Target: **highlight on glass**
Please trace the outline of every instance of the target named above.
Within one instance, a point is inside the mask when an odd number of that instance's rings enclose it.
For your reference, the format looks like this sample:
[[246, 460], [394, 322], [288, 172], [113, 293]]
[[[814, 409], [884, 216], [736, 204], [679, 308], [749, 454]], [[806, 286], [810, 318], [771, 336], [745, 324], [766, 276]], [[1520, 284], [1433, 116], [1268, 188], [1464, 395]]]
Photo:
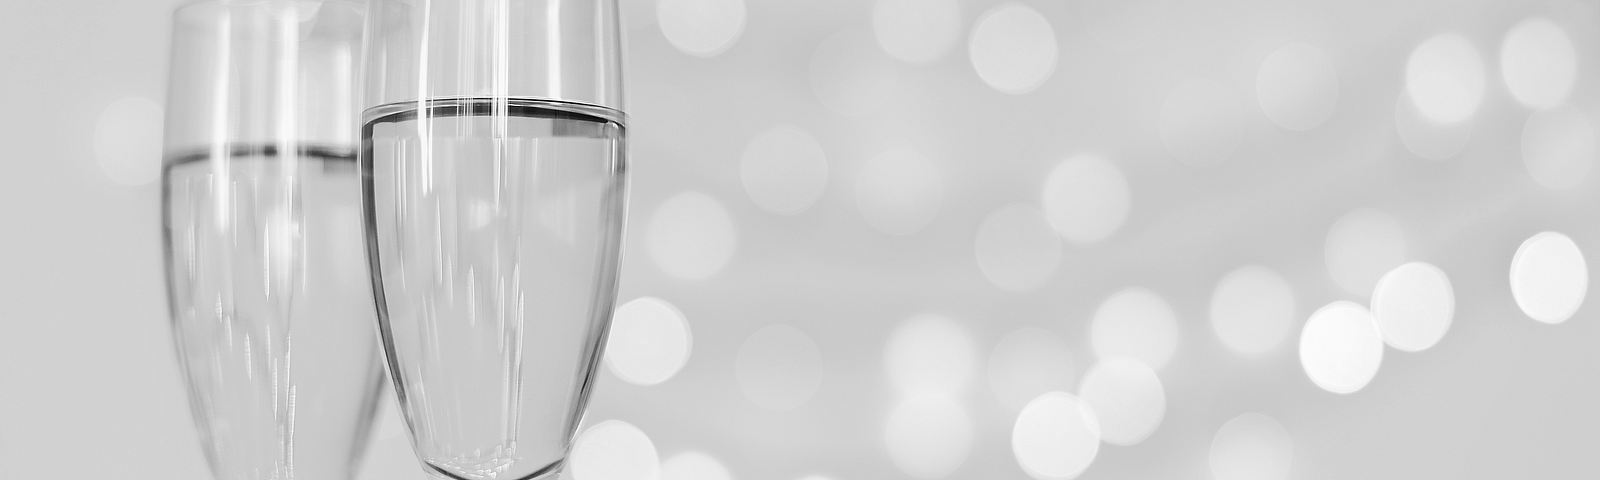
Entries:
[[198, 2], [178, 9], [174, 17], [163, 166], [162, 213], [168, 293], [173, 332], [201, 444], [215, 479], [353, 479], [368, 438], [382, 377], [373, 301], [362, 248], [359, 181], [354, 140], [355, 79], [363, 19], [362, 5], [337, 1], [221, 1]]
[[617, 4], [611, 0], [374, 0], [369, 11], [360, 153], [367, 250], [387, 360], [415, 452], [429, 475], [453, 479], [509, 479], [552, 478], [559, 473], [587, 399], [614, 305], [625, 202], [625, 117], [622, 111]]

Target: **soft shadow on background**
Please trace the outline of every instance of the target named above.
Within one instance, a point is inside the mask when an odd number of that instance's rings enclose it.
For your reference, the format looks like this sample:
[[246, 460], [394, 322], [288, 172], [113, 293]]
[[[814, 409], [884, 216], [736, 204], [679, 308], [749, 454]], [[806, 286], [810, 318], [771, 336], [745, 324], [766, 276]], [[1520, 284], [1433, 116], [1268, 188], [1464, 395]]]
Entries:
[[[1361, 478], [1598, 478], [1600, 465], [1600, 335], [1586, 261], [1600, 248], [1600, 190], [1593, 167], [1600, 116], [1600, 7], [1568, 1], [748, 0], [626, 0], [632, 190], [617, 330], [574, 455], [619, 466], [616, 479], [1127, 478], [1254, 480]], [[0, 209], [0, 477], [207, 479], [173, 352], [162, 285], [158, 177], [170, 1], [10, 0], [0, 10], [4, 144], [9, 154]], [[391, 405], [386, 404], [360, 479], [422, 478]]]

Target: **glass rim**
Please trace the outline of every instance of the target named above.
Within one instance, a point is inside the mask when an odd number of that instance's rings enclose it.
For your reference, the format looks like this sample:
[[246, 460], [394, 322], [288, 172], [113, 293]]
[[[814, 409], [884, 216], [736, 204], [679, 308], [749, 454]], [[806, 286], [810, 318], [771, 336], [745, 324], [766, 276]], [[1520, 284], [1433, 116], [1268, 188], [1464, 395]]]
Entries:
[[353, 0], [189, 0], [179, 4], [173, 8], [173, 17], [179, 17], [188, 12], [193, 12], [205, 7], [238, 7], [262, 5], [271, 3], [298, 4], [337, 4], [360, 8], [365, 3]]

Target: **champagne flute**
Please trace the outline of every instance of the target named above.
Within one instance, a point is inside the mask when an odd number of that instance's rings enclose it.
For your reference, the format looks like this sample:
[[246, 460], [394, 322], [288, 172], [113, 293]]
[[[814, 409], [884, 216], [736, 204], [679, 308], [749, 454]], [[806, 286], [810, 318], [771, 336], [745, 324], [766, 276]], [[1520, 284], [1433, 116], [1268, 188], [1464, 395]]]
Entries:
[[615, 0], [374, 0], [369, 9], [361, 156], [367, 249], [387, 360], [414, 449], [428, 474], [449, 479], [551, 479], [559, 472], [586, 402], [614, 304], [625, 203], [624, 116], [622, 112], [617, 7]]
[[365, 447], [382, 378], [373, 304], [360, 229], [360, 186], [354, 145], [354, 77], [362, 24], [361, 6], [338, 1], [222, 0], [186, 5], [175, 12], [163, 166], [163, 219], [169, 304], [175, 340], [204, 452], [215, 479], [351, 479]]

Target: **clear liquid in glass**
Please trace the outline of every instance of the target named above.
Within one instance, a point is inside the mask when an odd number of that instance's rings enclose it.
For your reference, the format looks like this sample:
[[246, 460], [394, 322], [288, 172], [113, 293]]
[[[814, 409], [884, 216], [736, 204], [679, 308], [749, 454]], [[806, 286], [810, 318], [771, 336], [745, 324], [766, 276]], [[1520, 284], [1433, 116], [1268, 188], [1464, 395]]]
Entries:
[[624, 132], [621, 123], [594, 110], [551, 102], [510, 99], [452, 99], [371, 108], [362, 131], [362, 164], [369, 203], [368, 239], [375, 285], [380, 285], [380, 323], [397, 392], [418, 455], [434, 475], [464, 479], [523, 479], [558, 472], [583, 408], [614, 303], [624, 204]]
[[352, 151], [271, 145], [237, 145], [218, 150], [170, 156], [164, 164], [163, 208], [170, 304], [179, 356], [189, 388], [191, 406], [209, 464], [218, 480], [257, 479], [345, 480], [353, 477], [367, 440], [382, 379], [372, 299], [362, 243], [359, 174]]

